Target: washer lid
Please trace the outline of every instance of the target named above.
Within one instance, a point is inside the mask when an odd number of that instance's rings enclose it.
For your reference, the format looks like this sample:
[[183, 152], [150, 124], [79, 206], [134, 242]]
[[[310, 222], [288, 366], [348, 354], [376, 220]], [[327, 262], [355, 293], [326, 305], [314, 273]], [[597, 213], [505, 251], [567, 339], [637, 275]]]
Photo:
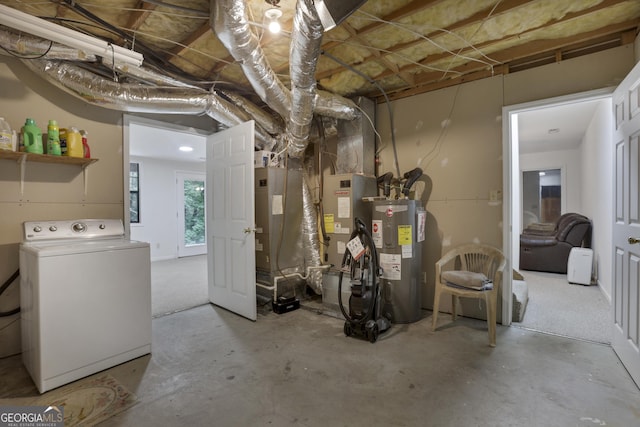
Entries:
[[117, 251], [126, 249], [149, 248], [149, 243], [144, 242], [132, 241], [122, 238], [99, 239], [95, 239], [79, 240], [80, 239], [39, 241], [33, 242], [23, 242], [21, 245], [21, 250], [32, 253], [39, 257], [77, 254], [86, 253], [102, 252]]

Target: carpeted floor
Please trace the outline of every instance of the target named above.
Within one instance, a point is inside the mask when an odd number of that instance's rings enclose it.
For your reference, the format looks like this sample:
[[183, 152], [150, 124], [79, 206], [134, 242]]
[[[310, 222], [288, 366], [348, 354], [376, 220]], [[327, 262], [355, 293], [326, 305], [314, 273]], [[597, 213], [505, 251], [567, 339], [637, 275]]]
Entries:
[[610, 305], [598, 286], [586, 286], [569, 284], [565, 275], [530, 271], [520, 271], [528, 286], [529, 299], [524, 316], [523, 321], [514, 325], [538, 331], [603, 343], [610, 343], [612, 324], [610, 318]]
[[151, 263], [152, 301], [152, 316], [156, 317], [208, 303], [207, 266], [206, 255], [193, 256], [161, 261], [155, 261]]

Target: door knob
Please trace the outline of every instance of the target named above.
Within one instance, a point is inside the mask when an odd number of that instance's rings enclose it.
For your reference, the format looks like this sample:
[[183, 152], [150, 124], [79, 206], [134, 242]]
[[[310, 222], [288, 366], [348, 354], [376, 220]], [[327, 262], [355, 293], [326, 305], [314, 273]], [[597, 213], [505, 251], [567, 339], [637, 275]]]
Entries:
[[628, 243], [631, 244], [636, 244], [640, 243], [640, 238], [633, 237], [629, 237], [628, 239]]
[[257, 231], [256, 230], [256, 229], [248, 227], [243, 230], [245, 234], [249, 234], [249, 233]]

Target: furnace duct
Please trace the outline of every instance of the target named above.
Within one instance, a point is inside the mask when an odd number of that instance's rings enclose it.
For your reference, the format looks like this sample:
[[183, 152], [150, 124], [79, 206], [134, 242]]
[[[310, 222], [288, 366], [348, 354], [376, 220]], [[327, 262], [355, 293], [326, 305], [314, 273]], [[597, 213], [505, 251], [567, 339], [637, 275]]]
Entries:
[[[24, 60], [23, 62], [32, 70], [46, 78], [55, 85], [89, 103], [110, 109], [129, 112], [198, 115], [206, 114], [226, 126], [230, 127], [252, 119], [246, 112], [212, 92], [196, 89], [169, 87], [156, 87], [118, 83], [94, 74], [74, 65], [59, 61], [47, 60]], [[276, 140], [257, 124], [256, 135], [259, 149], [271, 149], [276, 144]]]
[[227, 98], [236, 105], [248, 112], [258, 124], [259, 124], [268, 132], [273, 135], [280, 134], [284, 131], [284, 123], [280, 117], [274, 117], [246, 99], [234, 93], [223, 90], [219, 90], [220, 94]]
[[323, 28], [313, 7], [312, 0], [298, 0], [293, 23], [292, 41], [290, 51], [291, 100], [292, 110], [289, 119], [287, 133], [289, 140], [288, 154], [295, 158], [302, 158], [308, 144], [310, 129], [313, 116], [316, 83], [315, 82], [315, 73], [320, 50], [323, 32]]
[[[251, 31], [248, 20], [244, 0], [210, 0], [210, 7], [212, 28], [220, 40], [231, 54], [240, 64], [245, 75], [251, 84], [253, 88], [263, 101], [284, 118], [288, 118], [291, 110], [291, 95], [289, 91], [279, 79], [268, 63], [257, 38]], [[319, 90], [316, 96], [323, 99], [319, 103], [323, 106], [323, 110], [320, 114], [350, 121], [358, 115], [357, 109], [351, 101], [343, 97]], [[299, 0], [296, 7], [300, 7]]]
[[304, 255], [308, 272], [307, 283], [317, 294], [322, 294], [322, 270], [308, 267], [318, 267], [322, 264], [320, 256], [320, 252], [316, 211], [311, 194], [307, 184], [307, 179], [306, 175], [302, 181], [303, 207], [302, 232]]

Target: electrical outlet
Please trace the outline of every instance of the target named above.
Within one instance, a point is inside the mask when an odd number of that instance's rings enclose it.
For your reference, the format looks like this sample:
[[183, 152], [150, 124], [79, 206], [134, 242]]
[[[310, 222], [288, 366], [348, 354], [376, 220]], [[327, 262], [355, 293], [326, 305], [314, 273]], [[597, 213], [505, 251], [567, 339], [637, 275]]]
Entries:
[[496, 190], [490, 190], [489, 197], [489, 201], [496, 202], [494, 201], [498, 201], [502, 199], [502, 190], [494, 189]]

